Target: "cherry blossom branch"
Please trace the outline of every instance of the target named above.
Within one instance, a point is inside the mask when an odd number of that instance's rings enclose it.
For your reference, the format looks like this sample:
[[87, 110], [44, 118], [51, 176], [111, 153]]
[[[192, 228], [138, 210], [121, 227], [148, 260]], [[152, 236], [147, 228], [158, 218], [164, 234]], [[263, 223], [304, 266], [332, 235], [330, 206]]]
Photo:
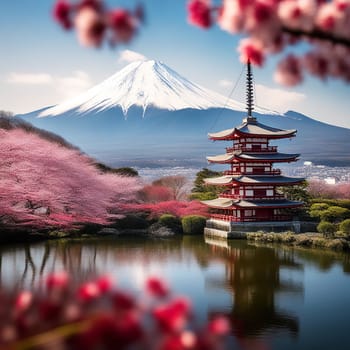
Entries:
[[286, 33], [294, 37], [301, 38], [308, 38], [326, 41], [330, 43], [343, 45], [350, 48], [350, 40], [342, 37], [338, 37], [329, 33], [320, 30], [314, 29], [314, 30], [310, 32], [299, 29], [288, 28], [287, 26], [282, 26], [282, 29], [281, 27], [282, 32]]
[[255, 65], [262, 66], [268, 56], [282, 52], [290, 46], [301, 41], [307, 41], [310, 45], [310, 51], [300, 55], [286, 54], [276, 67], [275, 80], [282, 84], [291, 86], [301, 83], [306, 73], [322, 78], [337, 78], [350, 83], [350, 0], [257, 0], [221, 0], [219, 8], [213, 5], [211, 0], [188, 0], [188, 22], [203, 29], [208, 29], [216, 22], [221, 29], [232, 34], [243, 34], [247, 37], [241, 40], [238, 47], [241, 61], [246, 64], [248, 58]]

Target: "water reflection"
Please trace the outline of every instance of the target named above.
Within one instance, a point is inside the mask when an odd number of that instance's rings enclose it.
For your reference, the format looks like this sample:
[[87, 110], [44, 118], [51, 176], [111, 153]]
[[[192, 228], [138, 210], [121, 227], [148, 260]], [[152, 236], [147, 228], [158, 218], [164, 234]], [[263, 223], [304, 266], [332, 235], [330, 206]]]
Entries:
[[[198, 237], [182, 237], [163, 240], [111, 238], [70, 241], [54, 241], [37, 244], [6, 247], [0, 247], [0, 284], [8, 288], [30, 288], [41, 280], [43, 276], [53, 271], [67, 270], [77, 282], [105, 272], [113, 273], [126, 283], [142, 283], [147, 275], [158, 273], [165, 276], [175, 286], [177, 291], [190, 295], [201, 314], [202, 322], [218, 312], [227, 314], [232, 323], [235, 344], [244, 349], [270, 348], [272, 339], [277, 335], [297, 341], [300, 335], [300, 316], [305, 293], [304, 273], [306, 269], [319, 274], [340, 267], [344, 274], [350, 273], [350, 255], [326, 251], [308, 250], [261, 246], [241, 241], [226, 242]], [[332, 317], [337, 323], [337, 315], [328, 315]]]
[[234, 245], [229, 244], [225, 247], [222, 243], [207, 239], [205, 242], [213, 246], [213, 254], [220, 255], [225, 265], [226, 271], [225, 279], [214, 279], [211, 281], [213, 285], [221, 287], [231, 291], [233, 301], [231, 310], [226, 313], [232, 321], [234, 333], [238, 340], [259, 336], [268, 332], [275, 333], [280, 330], [287, 332], [293, 336], [297, 335], [299, 329], [298, 318], [290, 312], [277, 308], [275, 304], [275, 295], [285, 293], [303, 294], [303, 284], [292, 281], [284, 281], [281, 277], [280, 268], [287, 269], [302, 270], [302, 265], [296, 262], [292, 251], [280, 252], [276, 250], [264, 247], [258, 247], [251, 245], [235, 243]]

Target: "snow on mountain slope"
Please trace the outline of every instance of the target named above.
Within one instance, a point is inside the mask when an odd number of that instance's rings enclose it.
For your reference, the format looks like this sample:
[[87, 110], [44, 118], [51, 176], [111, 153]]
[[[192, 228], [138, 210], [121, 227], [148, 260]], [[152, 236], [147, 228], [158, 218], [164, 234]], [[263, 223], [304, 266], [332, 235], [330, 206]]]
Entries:
[[[93, 111], [97, 112], [119, 106], [122, 108], [124, 114], [126, 114], [129, 108], [134, 105], [142, 107], [144, 111], [149, 107], [155, 107], [160, 109], [173, 110], [178, 110], [190, 108], [197, 109], [206, 109], [218, 107], [223, 107], [234, 110], [245, 111], [245, 105], [202, 87], [189, 81], [161, 62], [150, 60], [148, 61], [140, 61], [132, 63], [103, 82], [84, 93], [63, 103], [47, 109], [39, 114], [40, 117], [59, 115], [72, 110], [82, 113]], [[260, 108], [255, 108], [255, 112], [267, 114], [276, 114], [278, 113]]]

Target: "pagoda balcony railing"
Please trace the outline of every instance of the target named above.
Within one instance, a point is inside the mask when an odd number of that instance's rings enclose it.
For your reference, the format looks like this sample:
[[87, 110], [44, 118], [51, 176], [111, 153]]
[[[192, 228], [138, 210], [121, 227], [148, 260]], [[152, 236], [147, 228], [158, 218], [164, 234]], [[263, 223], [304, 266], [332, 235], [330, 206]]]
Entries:
[[276, 194], [272, 196], [262, 195], [244, 196], [243, 195], [231, 194], [224, 193], [219, 196], [223, 198], [228, 198], [240, 200], [267, 200], [272, 199], [270, 200], [279, 199], [285, 199], [285, 196], [282, 194]]
[[259, 148], [250, 148], [240, 145], [235, 145], [232, 147], [227, 147], [226, 150], [227, 153], [231, 153], [235, 151], [249, 152], [254, 153], [268, 153], [277, 152], [277, 146], [270, 146]]
[[230, 170], [226, 171], [223, 172], [223, 175], [263, 175], [281, 175], [281, 170], [279, 169], [274, 169], [270, 171], [258, 172], [246, 172], [234, 171]]
[[263, 222], [270, 221], [289, 221], [291, 220], [291, 216], [287, 215], [282, 215], [262, 216], [255, 216], [237, 217], [229, 215], [217, 214], [210, 214], [210, 218], [214, 219], [233, 222], [258, 222], [265, 221]]

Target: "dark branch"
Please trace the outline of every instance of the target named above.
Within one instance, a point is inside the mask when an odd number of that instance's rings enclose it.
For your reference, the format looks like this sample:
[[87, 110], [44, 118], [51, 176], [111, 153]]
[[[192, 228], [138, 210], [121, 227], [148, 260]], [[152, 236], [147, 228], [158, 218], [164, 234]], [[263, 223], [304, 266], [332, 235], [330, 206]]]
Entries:
[[283, 26], [282, 27], [282, 31], [291, 35], [295, 37], [306, 37], [330, 42], [334, 44], [340, 44], [350, 48], [350, 40], [346, 38], [336, 36], [330, 33], [325, 32], [317, 29], [315, 29], [311, 31], [305, 31], [298, 29], [294, 29]]

